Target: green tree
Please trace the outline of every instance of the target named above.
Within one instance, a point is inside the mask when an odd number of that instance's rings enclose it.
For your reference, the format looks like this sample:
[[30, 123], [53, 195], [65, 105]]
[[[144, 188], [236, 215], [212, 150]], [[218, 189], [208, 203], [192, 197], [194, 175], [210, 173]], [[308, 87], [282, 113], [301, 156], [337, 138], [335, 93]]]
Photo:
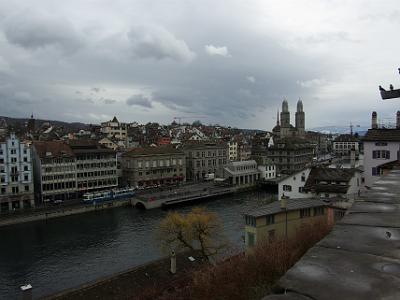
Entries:
[[168, 251], [199, 250], [202, 256], [208, 260], [210, 260], [227, 247], [226, 240], [222, 232], [223, 229], [222, 224], [217, 214], [208, 211], [203, 208], [194, 208], [192, 211], [186, 214], [181, 214], [177, 212], [171, 212], [161, 221], [159, 233], [163, 249]]

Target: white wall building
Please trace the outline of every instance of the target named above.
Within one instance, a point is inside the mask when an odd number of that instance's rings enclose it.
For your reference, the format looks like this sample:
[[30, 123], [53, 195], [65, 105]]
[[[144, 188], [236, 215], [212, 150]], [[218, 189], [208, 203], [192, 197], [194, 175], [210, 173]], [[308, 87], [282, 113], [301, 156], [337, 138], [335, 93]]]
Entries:
[[364, 171], [365, 185], [370, 187], [376, 180], [378, 180], [381, 174], [380, 166], [389, 162], [395, 161], [399, 159], [400, 143], [400, 129], [369, 129], [363, 140], [364, 146]]
[[278, 199], [281, 199], [283, 195], [290, 198], [308, 198], [311, 196], [304, 192], [304, 187], [311, 170], [309, 167], [305, 169], [301, 170], [288, 176], [283, 177], [278, 183]]
[[237, 142], [232, 140], [228, 142], [228, 149], [229, 147], [228, 153], [228, 157], [229, 161], [237, 161], [238, 159], [238, 144]]
[[28, 144], [21, 142], [13, 133], [7, 138], [0, 142], [0, 212], [10, 211], [23, 208], [34, 207], [33, 171], [31, 149]]
[[113, 120], [106, 122], [101, 123], [101, 133], [107, 134], [107, 137], [111, 138], [113, 137], [117, 139], [126, 141], [127, 137], [127, 127], [128, 127], [126, 123], [120, 123], [116, 117], [114, 117]]
[[255, 160], [247, 160], [249, 161], [244, 161], [230, 162], [224, 169], [224, 177], [228, 182], [229, 184], [238, 186], [242, 186], [246, 185], [248, 186], [255, 185], [260, 178], [260, 172], [258, 169], [257, 164]]

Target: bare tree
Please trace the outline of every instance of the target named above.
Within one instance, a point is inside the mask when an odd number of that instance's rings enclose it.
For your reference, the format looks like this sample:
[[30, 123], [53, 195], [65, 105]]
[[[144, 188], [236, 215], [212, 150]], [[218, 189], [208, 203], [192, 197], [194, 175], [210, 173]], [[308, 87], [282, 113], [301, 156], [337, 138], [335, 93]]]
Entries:
[[207, 211], [203, 208], [194, 208], [192, 211], [185, 215], [175, 212], [169, 213], [161, 223], [159, 232], [163, 249], [170, 251], [176, 251], [188, 249], [191, 250], [199, 250], [202, 256], [208, 260], [214, 257], [227, 247], [226, 240], [222, 232], [222, 224], [217, 214]]

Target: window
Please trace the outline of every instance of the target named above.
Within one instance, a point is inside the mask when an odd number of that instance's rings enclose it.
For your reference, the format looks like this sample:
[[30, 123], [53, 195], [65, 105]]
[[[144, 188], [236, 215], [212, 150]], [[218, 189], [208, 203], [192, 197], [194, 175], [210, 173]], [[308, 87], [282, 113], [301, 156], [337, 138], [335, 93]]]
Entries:
[[275, 215], [267, 215], [266, 218], [266, 224], [269, 225], [274, 224], [275, 222]]
[[25, 187], [25, 191], [29, 191], [29, 186], [27, 184]]
[[247, 226], [248, 225], [254, 227], [256, 227], [256, 218], [251, 216], [245, 216], [245, 221]]
[[306, 178], [304, 174], [301, 176], [301, 181], [304, 182], [306, 181]]
[[311, 209], [309, 208], [304, 208], [306, 209], [301, 209], [300, 212], [300, 218], [310, 217], [311, 213]]
[[287, 191], [291, 192], [292, 190], [292, 186], [290, 185], [283, 185], [283, 191]]
[[304, 187], [299, 187], [298, 191], [299, 193], [303, 193], [304, 191]]
[[390, 151], [386, 150], [374, 150], [373, 152], [372, 150], [372, 155], [373, 159], [390, 159]]
[[6, 188], [1, 188], [1, 194], [5, 194], [6, 192]]
[[314, 209], [314, 216], [324, 215], [324, 207], [317, 207], [315, 208]]
[[375, 167], [372, 167], [372, 176], [380, 176], [379, 168]]
[[247, 233], [247, 244], [250, 248], [251, 247], [255, 245], [255, 237], [254, 233], [248, 232]]

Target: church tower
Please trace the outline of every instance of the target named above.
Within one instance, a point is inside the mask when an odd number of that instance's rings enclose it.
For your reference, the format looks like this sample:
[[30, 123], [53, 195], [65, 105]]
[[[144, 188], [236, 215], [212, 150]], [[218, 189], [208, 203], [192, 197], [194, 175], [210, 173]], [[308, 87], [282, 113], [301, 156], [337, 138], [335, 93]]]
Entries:
[[297, 103], [297, 110], [295, 116], [295, 125], [297, 133], [297, 134], [301, 136], [304, 135], [305, 131], [305, 114], [303, 110], [303, 104], [301, 100], [299, 99]]
[[288, 103], [286, 99], [282, 102], [282, 110], [280, 119], [281, 123], [281, 128], [280, 137], [284, 137], [289, 136], [290, 132], [290, 113], [288, 107]]

